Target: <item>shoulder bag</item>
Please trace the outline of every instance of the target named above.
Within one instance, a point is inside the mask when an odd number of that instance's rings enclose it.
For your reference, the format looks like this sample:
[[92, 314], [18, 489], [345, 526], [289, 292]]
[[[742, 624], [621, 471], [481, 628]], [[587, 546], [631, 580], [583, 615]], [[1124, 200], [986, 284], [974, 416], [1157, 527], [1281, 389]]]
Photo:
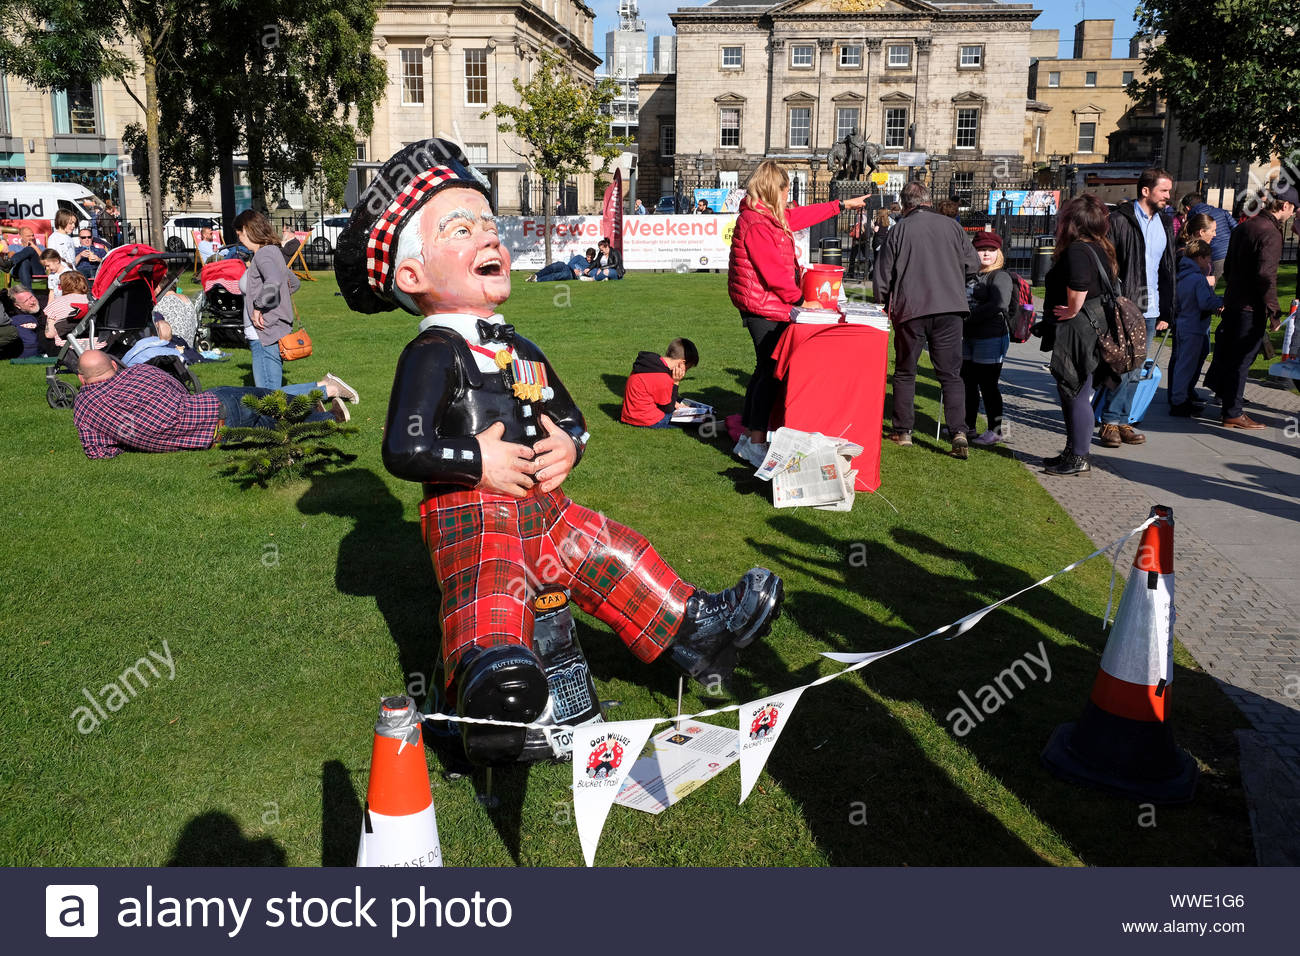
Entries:
[[1146, 358], [1146, 320], [1142, 313], [1132, 301], [1122, 295], [1094, 248], [1088, 243], [1087, 248], [1096, 263], [1102, 286], [1102, 309], [1107, 318], [1107, 329], [1096, 329], [1101, 359], [1116, 375], [1123, 375], [1143, 366]]

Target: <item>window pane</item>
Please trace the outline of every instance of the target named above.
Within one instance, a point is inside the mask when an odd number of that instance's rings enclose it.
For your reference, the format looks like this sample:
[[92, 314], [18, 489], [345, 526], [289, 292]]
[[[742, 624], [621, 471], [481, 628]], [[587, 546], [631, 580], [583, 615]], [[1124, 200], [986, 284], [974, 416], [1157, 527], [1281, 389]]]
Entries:
[[953, 174], [951, 182], [951, 190], [958, 200], [961, 206], [970, 206], [973, 193], [974, 177], [974, 172], [961, 172]]
[[355, 159], [359, 162], [365, 162], [367, 158], [367, 144], [363, 142], [357, 142]]
[[486, 143], [466, 143], [464, 146], [464, 154], [471, 165], [479, 165], [488, 161], [488, 148]]
[[847, 45], [840, 48], [840, 66], [846, 68], [857, 68], [861, 66], [861, 47], [857, 45]]
[[486, 106], [488, 101], [487, 96], [487, 51], [483, 49], [465, 50], [465, 70], [466, 104]]
[[1085, 74], [1085, 86], [1092, 87], [1096, 86], [1097, 78], [1096, 72], [1092, 71], [1087, 71]]
[[93, 88], [87, 84], [59, 92], [54, 98], [55, 110], [55, 132], [74, 135], [96, 135], [97, 129]]
[[836, 139], [841, 140], [845, 137], [858, 132], [860, 111], [856, 108], [838, 108], [836, 114]]
[[906, 67], [910, 65], [910, 59], [911, 47], [908, 45], [892, 45], [888, 47], [888, 65], [891, 67]]
[[907, 121], [907, 110], [903, 108], [890, 108], [885, 111], [885, 146], [889, 148], [902, 148], [905, 144]]
[[977, 67], [981, 65], [982, 59], [982, 47], [977, 45], [971, 46], [962, 46], [960, 53], [960, 65], [963, 67]]
[[957, 126], [955, 147], [960, 148], [975, 148], [977, 143], [978, 121], [978, 109], [958, 109], [957, 114]]
[[1053, 71], [1048, 73], [1048, 87], [1060, 87], [1060, 78], [1061, 74], [1057, 71]]
[[742, 66], [743, 60], [743, 48], [738, 46], [724, 46], [722, 49], [722, 66], [725, 68], [738, 68]]
[[404, 48], [400, 50], [402, 86], [402, 105], [422, 105], [424, 101], [423, 62], [422, 50], [418, 48]]
[[1132, 82], [1134, 78], [1134, 71], [1124, 71], [1122, 75], [1122, 83], [1126, 86]]
[[792, 65], [796, 67], [811, 67], [813, 64], [813, 46], [792, 46]]
[[1078, 151], [1089, 153], [1093, 152], [1095, 144], [1096, 128], [1096, 123], [1089, 122], [1079, 124]]
[[660, 127], [660, 149], [661, 155], [666, 157], [675, 155], [675, 126], [671, 125], [665, 125]]
[[740, 129], [741, 111], [737, 108], [723, 108], [720, 112], [720, 118], [721, 136], [720, 145], [724, 147], [740, 147]]
[[810, 142], [810, 130], [811, 108], [792, 108], [790, 112], [789, 147], [807, 147]]

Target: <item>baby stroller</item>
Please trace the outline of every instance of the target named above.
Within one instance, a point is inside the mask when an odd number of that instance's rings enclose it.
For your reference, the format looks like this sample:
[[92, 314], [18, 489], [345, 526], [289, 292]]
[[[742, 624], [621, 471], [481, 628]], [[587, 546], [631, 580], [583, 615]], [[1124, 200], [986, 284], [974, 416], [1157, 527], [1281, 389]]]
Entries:
[[244, 329], [244, 301], [239, 289], [239, 281], [246, 270], [246, 264], [238, 257], [209, 262], [203, 266], [200, 275], [201, 292], [196, 298], [195, 309], [198, 320], [197, 342], [199, 349], [206, 350], [218, 344], [246, 344]]
[[[155, 300], [172, 288], [190, 263], [186, 255], [160, 253], [148, 246], [133, 244], [116, 248], [105, 257], [92, 285], [90, 307], [68, 334], [64, 345], [46, 371], [47, 403], [55, 409], [72, 407], [76, 392], [71, 384], [59, 378], [59, 374], [76, 374], [81, 353], [100, 344], [105, 352], [119, 361], [139, 339], [157, 333], [152, 321]], [[148, 360], [172, 374], [192, 393], [201, 391], [199, 380], [177, 354]]]

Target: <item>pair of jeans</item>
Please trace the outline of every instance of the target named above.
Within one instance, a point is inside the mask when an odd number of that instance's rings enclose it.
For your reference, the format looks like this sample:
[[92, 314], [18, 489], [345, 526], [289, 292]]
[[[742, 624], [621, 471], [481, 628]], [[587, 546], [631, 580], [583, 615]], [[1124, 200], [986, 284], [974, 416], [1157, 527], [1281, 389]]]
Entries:
[[[208, 391], [220, 401], [223, 423], [230, 428], [255, 427], [271, 428], [276, 424], [274, 420], [243, 404], [243, 397], [250, 395], [260, 398], [274, 393], [276, 389], [237, 387], [217, 387]], [[312, 412], [307, 416], [306, 421], [322, 421], [334, 417], [327, 412]]]
[[[1102, 424], [1129, 424], [1139, 382], [1143, 381], [1143, 365], [1125, 374], [1115, 388], [1110, 390], [1106, 407], [1102, 417]], [[1158, 319], [1154, 317], [1146, 317], [1146, 338], [1148, 354], [1154, 356], [1155, 327]]]
[[667, 412], [661, 420], [647, 427], [658, 429], [662, 429], [675, 427], [675, 424], [672, 420], [673, 412]]
[[27, 246], [12, 254], [9, 260], [9, 268], [14, 280], [28, 290], [32, 289], [32, 281], [34, 276], [39, 273], [44, 275], [44, 269], [40, 264], [39, 252], [31, 247]]
[[773, 410], [780, 396], [780, 384], [775, 376], [775, 362], [772, 356], [788, 323], [776, 321], [752, 313], [741, 312], [742, 321], [752, 338], [756, 357], [756, 367], [747, 387], [742, 416], [742, 424], [747, 429], [768, 432]]
[[1171, 362], [1168, 392], [1170, 406], [1183, 405], [1195, 398], [1195, 387], [1200, 370], [1209, 352], [1208, 320], [1202, 324], [1199, 320], [1180, 320], [1176, 325], [1174, 331], [1175, 350]]
[[534, 274], [534, 281], [540, 282], [568, 280], [574, 278], [573, 271], [565, 262], [551, 262]]
[[911, 433], [915, 420], [914, 398], [917, 365], [923, 347], [928, 343], [932, 364], [940, 383], [946, 424], [952, 436], [964, 431], [966, 416], [966, 391], [961, 376], [964, 314], [951, 313], [923, 316], [898, 322], [895, 326], [895, 369], [893, 379], [893, 431]]
[[596, 270], [593, 274], [596, 281], [609, 280], [618, 280], [622, 278], [615, 269], [606, 267]]

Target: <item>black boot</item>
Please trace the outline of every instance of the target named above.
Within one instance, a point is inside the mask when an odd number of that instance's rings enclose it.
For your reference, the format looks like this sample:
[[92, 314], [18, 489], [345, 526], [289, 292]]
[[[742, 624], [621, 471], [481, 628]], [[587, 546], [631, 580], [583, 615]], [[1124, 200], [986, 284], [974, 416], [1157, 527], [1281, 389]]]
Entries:
[[1045, 468], [1045, 473], [1058, 476], [1070, 476], [1088, 473], [1091, 469], [1088, 457], [1071, 454], [1067, 454], [1063, 461], [1056, 465]]
[[717, 684], [726, 685], [730, 679], [736, 662], [736, 652], [768, 632], [779, 611], [783, 596], [783, 583], [779, 577], [767, 569], [755, 568], [745, 574], [735, 587], [716, 594], [697, 590], [688, 598], [683, 621], [669, 646], [670, 658], [688, 674], [711, 689]]
[[[524, 722], [533, 722], [544, 710], [549, 699], [549, 689], [544, 672], [535, 654], [528, 648], [518, 645], [503, 645], [486, 648], [471, 647], [457, 665], [455, 679], [458, 716]], [[462, 723], [460, 727], [466, 755], [472, 763], [479, 765], [500, 765], [516, 761], [523, 752], [527, 729], [481, 724]]]
[[1072, 453], [1068, 445], [1057, 455], [1043, 460], [1042, 464], [1044, 468], [1048, 468], [1060, 466]]

